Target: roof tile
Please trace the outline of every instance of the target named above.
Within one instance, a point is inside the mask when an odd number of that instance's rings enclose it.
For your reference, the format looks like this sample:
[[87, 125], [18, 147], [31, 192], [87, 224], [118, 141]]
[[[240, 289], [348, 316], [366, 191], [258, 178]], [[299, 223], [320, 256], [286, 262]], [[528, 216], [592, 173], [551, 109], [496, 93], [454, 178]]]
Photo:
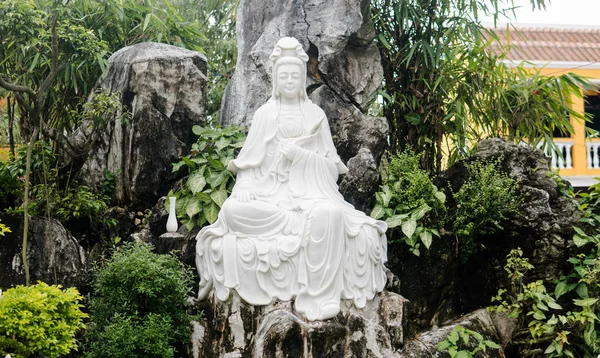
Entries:
[[[522, 60], [529, 61], [555, 61], [578, 62], [600, 62], [600, 28], [592, 29], [572, 29], [550, 28], [547, 27], [543, 28], [512, 28], [508, 29], [510, 49], [506, 55], [506, 59], [516, 61]], [[507, 29], [491, 29], [500, 38], [505, 46], [507, 43]], [[501, 45], [494, 44], [489, 47], [492, 52], [499, 55], [501, 52]]]

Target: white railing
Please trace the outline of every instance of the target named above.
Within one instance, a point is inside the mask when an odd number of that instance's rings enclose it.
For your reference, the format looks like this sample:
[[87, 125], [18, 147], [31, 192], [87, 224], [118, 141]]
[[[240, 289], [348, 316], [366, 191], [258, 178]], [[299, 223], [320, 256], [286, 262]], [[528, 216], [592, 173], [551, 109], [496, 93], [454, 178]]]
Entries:
[[587, 154], [587, 163], [588, 169], [596, 169], [600, 168], [600, 159], [599, 154], [600, 146], [600, 142], [588, 142], [587, 144], [586, 142]]
[[550, 150], [546, 145], [546, 149], [542, 143], [538, 144], [538, 148], [545, 152], [546, 155], [551, 158], [551, 167], [554, 169], [572, 169], [573, 162], [572, 159], [572, 151], [574, 142], [553, 142], [557, 149], [557, 151]]

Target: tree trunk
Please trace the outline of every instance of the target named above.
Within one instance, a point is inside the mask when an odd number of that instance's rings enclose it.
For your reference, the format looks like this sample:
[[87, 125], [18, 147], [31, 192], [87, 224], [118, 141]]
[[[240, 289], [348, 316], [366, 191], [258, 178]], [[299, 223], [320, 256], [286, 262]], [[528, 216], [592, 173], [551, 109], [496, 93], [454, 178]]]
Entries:
[[11, 101], [11, 97], [10, 94], [7, 98], [8, 124], [9, 147], [10, 148], [9, 155], [12, 161], [15, 157], [15, 153], [14, 132], [14, 117], [15, 119], [14, 110], [15, 106], [14, 105], [14, 101]]
[[22, 260], [25, 273], [26, 281], [26, 286], [30, 286], [30, 280], [29, 267], [27, 259], [27, 243], [28, 239], [29, 219], [29, 214], [28, 210], [29, 202], [30, 179], [31, 171], [31, 160], [32, 152], [34, 148], [37, 137], [39, 133], [38, 128], [34, 128], [28, 147], [26, 159], [26, 173], [25, 177], [24, 200], [23, 204], [24, 208], [24, 226], [22, 248]]

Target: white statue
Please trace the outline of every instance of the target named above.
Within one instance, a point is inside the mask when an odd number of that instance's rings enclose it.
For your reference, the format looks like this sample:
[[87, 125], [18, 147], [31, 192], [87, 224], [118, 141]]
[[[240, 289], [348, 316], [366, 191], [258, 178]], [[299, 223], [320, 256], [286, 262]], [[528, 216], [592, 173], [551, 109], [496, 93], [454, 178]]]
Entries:
[[270, 58], [273, 62], [273, 96], [257, 110], [253, 118], [247, 139], [238, 157], [229, 163], [228, 169], [238, 176], [231, 195], [225, 202], [215, 223], [202, 229], [197, 236], [196, 264], [201, 277], [199, 299], [205, 299], [214, 287], [217, 299], [227, 300], [231, 289], [236, 290], [242, 299], [253, 305], [266, 305], [277, 299], [285, 301], [295, 298], [294, 310], [310, 320], [323, 320], [336, 316], [340, 310], [341, 299], [352, 299], [357, 307], [361, 308], [378, 292], [383, 291], [386, 281], [384, 264], [387, 260], [386, 227], [384, 222], [372, 219], [345, 202], [337, 187], [338, 175], [346, 173], [347, 169], [338, 156], [331, 137], [329, 125], [323, 110], [308, 99], [306, 91], [306, 64], [308, 57], [297, 40], [289, 37], [279, 40]]

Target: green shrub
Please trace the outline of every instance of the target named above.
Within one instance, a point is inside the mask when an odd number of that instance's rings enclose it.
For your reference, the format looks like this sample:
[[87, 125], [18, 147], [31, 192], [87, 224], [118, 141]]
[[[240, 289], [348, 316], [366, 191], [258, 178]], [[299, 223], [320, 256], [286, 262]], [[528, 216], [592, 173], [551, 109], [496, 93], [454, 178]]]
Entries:
[[81, 320], [88, 316], [81, 311], [82, 306], [79, 302], [82, 298], [76, 288], [69, 288], [62, 291], [60, 286], [50, 286], [40, 281], [37, 285], [29, 286], [19, 286], [7, 290], [0, 299], [0, 357], [9, 354], [14, 358], [37, 356], [56, 357], [67, 354], [72, 350], [77, 349], [75, 334], [85, 327]]
[[[409, 245], [411, 252], [419, 256], [421, 242], [429, 249], [433, 236], [439, 236], [438, 228], [443, 226], [446, 213], [445, 201], [446, 195], [434, 185], [428, 172], [419, 167], [420, 156], [409, 151], [405, 151], [394, 156], [385, 164], [382, 173], [382, 180], [381, 191], [376, 193], [376, 204], [371, 213], [372, 218], [385, 220], [391, 230], [391, 242], [401, 241]], [[393, 230], [401, 227], [401, 232]]]
[[[192, 146], [192, 153], [188, 156], [184, 156], [181, 161], [173, 165], [173, 173], [184, 167], [188, 167], [189, 175], [186, 181], [174, 192], [169, 192], [168, 197], [173, 196], [177, 198], [176, 205], [177, 216], [186, 227], [190, 230], [195, 227], [200, 227], [207, 223], [211, 224], [216, 221], [218, 213], [225, 200], [232, 190], [235, 180], [233, 174], [226, 169], [229, 161], [233, 159], [237, 151], [243, 146], [245, 139], [243, 128], [237, 126], [206, 128], [194, 125], [193, 132], [200, 137]], [[169, 199], [166, 203], [167, 211], [169, 208]]]
[[463, 261], [476, 252], [477, 248], [476, 239], [484, 235], [493, 233], [498, 229], [502, 229], [501, 223], [518, 212], [518, 207], [522, 201], [516, 194], [516, 181], [507, 174], [501, 171], [500, 165], [502, 157], [494, 161], [488, 162], [475, 161], [466, 165], [468, 178], [459, 190], [454, 196], [456, 203], [456, 215], [454, 223], [454, 231], [459, 240], [461, 257]]
[[[120, 337], [120, 332], [128, 332], [142, 340], [156, 335], [156, 344], [160, 344], [160, 348], [156, 348], [155, 352], [173, 352], [172, 344], [184, 343], [188, 340], [190, 331], [190, 317], [187, 313], [185, 305], [192, 282], [191, 271], [171, 255], [160, 255], [152, 252], [152, 246], [147, 244], [128, 244], [116, 250], [106, 265], [98, 269], [93, 285], [94, 291], [90, 304], [91, 319], [93, 323], [88, 342], [90, 357], [108, 356], [103, 352], [116, 349], [126, 337]], [[113, 357], [130, 357], [127, 352], [138, 350], [136, 342], [130, 342], [128, 348], [118, 355], [107, 355]], [[162, 357], [173, 356], [165, 353]]]
[[133, 358], [144, 357], [169, 358], [174, 356], [174, 348], [170, 345], [174, 343], [174, 338], [171, 332], [173, 328], [173, 321], [167, 314], [149, 314], [143, 318], [139, 318], [131, 316], [126, 316], [118, 314], [113, 319], [110, 324], [106, 325], [103, 330], [98, 333], [95, 340], [91, 343], [88, 357], [99, 358], [110, 357]]

